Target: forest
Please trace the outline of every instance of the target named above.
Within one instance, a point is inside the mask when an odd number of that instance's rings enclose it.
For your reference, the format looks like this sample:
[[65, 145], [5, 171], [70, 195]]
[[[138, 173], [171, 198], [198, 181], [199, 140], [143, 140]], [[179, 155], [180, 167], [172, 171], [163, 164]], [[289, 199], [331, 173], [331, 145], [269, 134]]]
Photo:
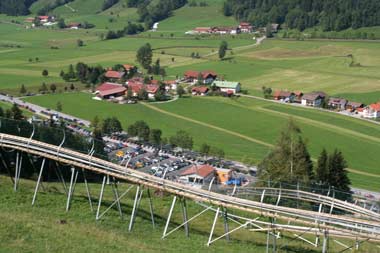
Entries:
[[233, 16], [240, 21], [247, 21], [256, 26], [264, 26], [270, 23], [277, 23], [285, 27], [302, 31], [307, 28], [316, 26], [320, 26], [323, 31], [339, 31], [350, 28], [356, 29], [362, 27], [367, 27], [380, 25], [380, 0], [227, 0], [223, 6], [223, 12], [225, 16]]
[[24, 15], [29, 14], [29, 8], [33, 3], [37, 1], [38, 0], [1, 0], [0, 3], [0, 13], [2, 13], [13, 16]]

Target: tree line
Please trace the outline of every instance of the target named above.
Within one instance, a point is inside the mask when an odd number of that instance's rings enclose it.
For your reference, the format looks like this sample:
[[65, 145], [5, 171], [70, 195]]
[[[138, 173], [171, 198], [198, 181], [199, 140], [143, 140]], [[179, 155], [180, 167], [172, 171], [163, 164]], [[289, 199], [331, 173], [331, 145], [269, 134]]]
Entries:
[[250, 22], [256, 26], [264, 27], [269, 23], [275, 23], [282, 24], [291, 29], [295, 28], [301, 31], [309, 27], [320, 26], [323, 31], [340, 31], [349, 28], [357, 29], [356, 28], [380, 25], [380, 0], [362, 0], [358, 1], [336, 0], [245, 0], [226, 0], [223, 6], [224, 15], [229, 16], [235, 16], [237, 20], [246, 21]]
[[[30, 123], [24, 115], [22, 110], [15, 103], [11, 108], [4, 110], [0, 106], [0, 132], [29, 138], [34, 133], [32, 139], [59, 146], [64, 138], [65, 140], [63, 147], [78, 151], [87, 154], [94, 146], [94, 156], [107, 160], [107, 156], [104, 150], [105, 145], [101, 138], [90, 137], [86, 137], [72, 132], [65, 127], [65, 122], [61, 121], [57, 123], [52, 119], [44, 121], [41, 123]], [[40, 159], [25, 153], [21, 153], [23, 160], [21, 173], [21, 177], [26, 178], [36, 177], [35, 176], [39, 171]], [[16, 152], [9, 152], [1, 148], [0, 154], [3, 161], [0, 167], [0, 173], [8, 173], [11, 175], [15, 175], [9, 171], [13, 168], [13, 164], [15, 160]], [[62, 168], [62, 173], [66, 178], [69, 176], [70, 170], [68, 170], [66, 165], [61, 165], [54, 162], [48, 162], [47, 167], [42, 177], [54, 180], [57, 179], [54, 170], [57, 167]], [[90, 178], [97, 178], [93, 176]]]
[[144, 31], [144, 27], [140, 24], [136, 23], [128, 22], [127, 26], [120, 30], [114, 31], [111, 30], [106, 33], [106, 35], [103, 34], [103, 39], [107, 40], [116, 39], [123, 37], [127, 35], [132, 35], [137, 34]]
[[26, 15], [30, 13], [29, 8], [33, 3], [37, 1], [38, 0], [1, 0], [0, 3], [0, 13], [6, 14], [12, 16]]

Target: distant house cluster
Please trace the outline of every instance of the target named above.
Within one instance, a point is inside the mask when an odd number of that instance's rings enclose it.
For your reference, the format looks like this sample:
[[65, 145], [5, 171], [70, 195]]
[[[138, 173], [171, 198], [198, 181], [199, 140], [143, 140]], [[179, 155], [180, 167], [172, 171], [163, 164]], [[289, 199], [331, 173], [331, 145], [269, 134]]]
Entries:
[[326, 93], [318, 91], [319, 92], [303, 93], [299, 91], [293, 92], [289, 91], [277, 90], [272, 95], [274, 100], [276, 100], [288, 103], [298, 103], [304, 106], [317, 107], [325, 107], [332, 110], [339, 111], [346, 111], [350, 112], [355, 113], [365, 118], [380, 118], [380, 102], [374, 103], [366, 106], [365, 104], [358, 102], [353, 101], [349, 101], [344, 98], [333, 97], [329, 97]]
[[37, 20], [39, 21], [41, 25], [46, 26], [51, 26], [57, 23], [54, 21], [56, 21], [54, 16], [49, 16], [45, 15], [43, 16], [39, 16], [26, 18], [25, 21], [25, 22], [30, 23], [32, 23], [32, 26], [36, 25], [33, 23]]
[[[197, 34], [214, 34], [225, 35], [229, 34], [232, 35], [244, 33], [253, 33], [257, 31], [261, 32], [265, 32], [266, 28], [267, 27], [258, 28], [254, 27], [254, 26], [247, 22], [241, 22], [239, 25], [235, 26], [231, 26], [227, 27], [223, 26], [203, 27], [197, 27], [190, 31], [186, 32], [186, 34], [196, 35]], [[279, 24], [271, 24], [272, 30], [272, 32], [277, 32], [278, 28], [279, 28]]]
[[192, 95], [198, 95], [203, 96], [207, 95], [210, 90], [217, 90], [228, 95], [234, 95], [241, 91], [241, 85], [239, 82], [235, 82], [220, 80], [218, 80], [218, 74], [214, 71], [199, 71], [188, 70], [184, 74], [182, 81], [186, 83], [191, 83], [189, 84], [195, 85], [191, 90]]
[[102, 100], [111, 100], [115, 102], [124, 103], [129, 102], [125, 99], [128, 94], [128, 90], [133, 98], [137, 98], [142, 90], [146, 91], [148, 99], [155, 99], [155, 95], [159, 90], [162, 84], [163, 85], [167, 93], [172, 90], [176, 90], [178, 83], [176, 80], [169, 80], [160, 82], [160, 81], [152, 79], [153, 80], [145, 80], [141, 77], [132, 75], [133, 77], [129, 78], [131, 72], [137, 73], [138, 70], [136, 66], [128, 64], [124, 64], [122, 70], [115, 70], [109, 69], [105, 72], [104, 76], [107, 80], [107, 81], [98, 86], [95, 91], [96, 97], [93, 99]]

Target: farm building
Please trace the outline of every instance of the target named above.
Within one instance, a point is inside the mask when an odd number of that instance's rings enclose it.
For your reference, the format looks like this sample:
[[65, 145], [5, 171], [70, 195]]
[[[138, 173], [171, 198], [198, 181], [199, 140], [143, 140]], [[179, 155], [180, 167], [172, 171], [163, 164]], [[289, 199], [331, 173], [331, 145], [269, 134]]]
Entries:
[[216, 169], [211, 166], [207, 165], [203, 165], [199, 166], [195, 165], [191, 167], [180, 173], [180, 181], [186, 183], [201, 185], [205, 183], [210, 182], [215, 175], [215, 170]]
[[[216, 79], [217, 75], [214, 71], [201, 71], [201, 72], [189, 70], [184, 73], [184, 79], [186, 80], [184, 81], [196, 83], [195, 82], [201, 81], [206, 84], [210, 84]], [[198, 80], [199, 77], [203, 78], [201, 79], [203, 80]]]
[[275, 100], [279, 100], [287, 102], [293, 102], [295, 98], [295, 93], [287, 91], [277, 90], [273, 93], [273, 97]]
[[341, 110], [345, 110], [346, 109], [347, 101], [346, 99], [339, 98], [335, 98], [331, 97], [333, 98], [329, 98], [328, 102], [328, 106], [333, 109]]
[[193, 87], [192, 90], [192, 95], [198, 95], [203, 96], [207, 95], [207, 94], [209, 90], [209, 88], [205, 86], [195, 86], [197, 87]]
[[108, 99], [112, 97], [117, 97], [125, 95], [125, 93], [127, 90], [125, 87], [119, 84], [114, 83], [110, 83], [106, 82], [108, 83], [104, 83], [97, 87], [95, 93], [99, 97], [103, 99]]
[[301, 102], [302, 105], [316, 107], [320, 107], [326, 97], [326, 94], [322, 92], [315, 92], [311, 93], [307, 93], [303, 95]]
[[245, 22], [241, 22], [238, 27], [239, 28], [241, 33], [252, 33], [253, 31], [253, 26], [249, 23]]
[[235, 94], [241, 91], [241, 84], [238, 82], [220, 81], [214, 81], [212, 84], [212, 86], [214, 86], [220, 89], [221, 92], [223, 92]]
[[370, 105], [363, 110], [363, 117], [368, 118], [380, 118], [380, 102], [378, 102]]
[[125, 72], [121, 72], [112, 70], [108, 70], [105, 74], [105, 76], [106, 78], [116, 80], [120, 80], [123, 76], [124, 78]]
[[175, 80], [166, 80], [168, 81], [164, 81], [165, 86], [165, 90], [167, 91], [172, 90], [176, 90], [178, 85], [178, 82]]

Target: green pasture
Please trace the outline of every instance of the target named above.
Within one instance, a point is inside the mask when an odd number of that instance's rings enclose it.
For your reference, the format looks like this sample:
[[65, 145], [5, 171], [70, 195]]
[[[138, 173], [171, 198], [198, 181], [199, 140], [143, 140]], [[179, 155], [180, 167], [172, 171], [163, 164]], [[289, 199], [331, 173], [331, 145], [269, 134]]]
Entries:
[[[380, 148], [380, 126], [367, 122], [324, 112], [291, 107], [247, 98], [227, 99], [215, 97], [199, 98], [184, 98], [174, 102], [163, 104], [150, 104], [153, 108], [141, 104], [133, 105], [117, 105], [107, 102], [91, 100], [91, 95], [83, 93], [68, 93], [25, 98], [30, 102], [54, 109], [58, 100], [62, 103], [64, 112], [90, 120], [97, 115], [101, 117], [116, 116], [121, 120], [125, 128], [136, 120], [145, 120], [154, 128], [159, 128], [163, 130], [165, 136], [169, 136], [178, 130], [184, 129], [193, 135], [196, 149], [205, 142], [224, 149], [228, 158], [239, 160], [248, 163], [256, 163], [260, 161], [275, 143], [281, 130], [290, 118], [294, 119], [303, 131], [303, 136], [306, 140], [312, 157], [316, 159], [323, 148], [332, 151], [337, 148], [343, 152], [350, 168], [357, 171], [371, 174], [380, 175], [378, 168], [379, 160], [377, 153]], [[353, 180], [355, 184], [365, 185], [364, 180], [372, 183], [365, 188], [376, 187], [376, 180], [368, 175], [361, 175], [361, 179]]]

